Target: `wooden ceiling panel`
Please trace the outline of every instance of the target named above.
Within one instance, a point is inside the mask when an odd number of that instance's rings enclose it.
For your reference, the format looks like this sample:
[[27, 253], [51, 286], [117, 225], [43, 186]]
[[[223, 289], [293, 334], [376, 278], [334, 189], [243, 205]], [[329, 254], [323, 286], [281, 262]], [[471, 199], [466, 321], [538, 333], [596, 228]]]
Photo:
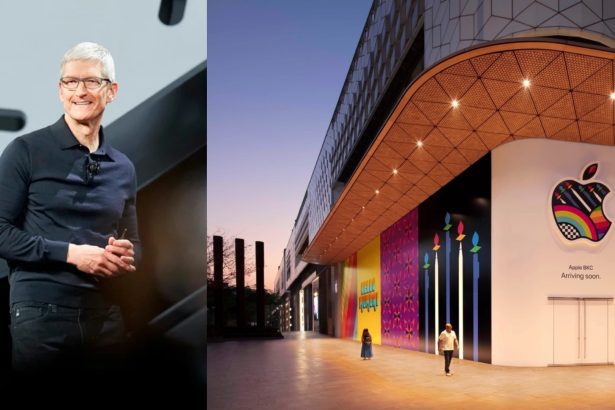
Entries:
[[506, 142], [512, 141], [514, 139], [509, 135], [505, 134], [501, 134], [486, 132], [479, 131], [477, 133], [483, 142], [488, 148], [490, 150], [492, 150], [498, 146]]
[[424, 139], [435, 127], [431, 125], [409, 124], [399, 123], [399, 126], [406, 132], [409, 137], [409, 141], [413, 142]]
[[376, 158], [374, 157], [373, 157], [369, 159], [365, 168], [366, 171], [374, 171], [387, 172], [391, 172], [391, 168], [384, 164]]
[[604, 65], [611, 61], [607, 59], [594, 57], [573, 53], [564, 53], [563, 57], [566, 63], [567, 72], [571, 88], [575, 88], [581, 84], [593, 75], [597, 73]]
[[450, 147], [453, 147], [450, 141], [438, 128], [434, 128], [424, 140], [424, 146]]
[[509, 130], [501, 116], [499, 112], [494, 112], [491, 117], [486, 120], [478, 129], [478, 131], [484, 131], [496, 133], [509, 134]]
[[413, 97], [413, 100], [418, 101], [437, 102], [441, 103], [445, 103], [450, 102], [450, 98], [446, 92], [435, 78], [431, 78], [421, 87]]
[[406, 106], [401, 112], [398, 121], [400, 124], [422, 125], [433, 126], [433, 123], [419, 110], [417, 108], [411, 101]]
[[514, 52], [524, 77], [525, 78], [529, 79], [533, 78], [556, 58], [560, 55], [557, 51], [547, 50], [519, 50]]
[[469, 60], [466, 60], [459, 63], [449, 67], [443, 70], [442, 73], [447, 74], [452, 74], [466, 76], [475, 77], [477, 74]]
[[414, 101], [414, 105], [426, 116], [433, 125], [437, 125], [440, 121], [446, 114], [451, 108], [451, 103], [437, 103], [422, 101]]
[[[359, 167], [303, 256], [304, 260], [316, 263], [330, 263], [342, 261], [422, 202], [488, 152], [501, 144], [524, 138], [546, 138], [615, 146], [614, 115], [614, 101], [609, 97], [614, 90], [614, 52], [561, 43], [511, 41], [475, 48], [451, 57], [430, 68], [411, 85], [384, 127], [386, 134], [378, 135]], [[456, 109], [451, 105], [453, 97], [460, 101]], [[522, 84], [525, 79], [530, 80], [527, 88]]]
[[537, 74], [534, 78], [530, 79], [533, 85], [569, 90], [571, 87], [568, 75], [569, 71], [566, 66], [563, 54], [561, 52], [553, 61]]
[[396, 151], [398, 153], [404, 158], [408, 158], [417, 147], [417, 143], [401, 142], [390, 143], [390, 147]]
[[482, 77], [489, 79], [494, 79], [499, 80], [506, 79], [506, 80], [520, 85], [524, 78], [513, 52], [503, 52], [494, 63], [483, 73]]
[[[470, 107], [483, 108], [487, 109], [492, 110], [496, 108], [491, 96], [485, 87], [483, 81], [477, 80], [473, 84], [460, 100], [461, 107]], [[501, 97], [504, 101], [508, 98]], [[494, 81], [493, 79], [488, 81]]]
[[579, 128], [578, 123], [575, 121], [570, 124], [549, 138], [567, 141], [572, 141], [579, 142], [580, 140]]
[[496, 108], [500, 108], [513, 96], [519, 91], [523, 84], [508, 81], [501, 79], [500, 80], [483, 78], [482, 82], [486, 90], [491, 101], [492, 101]]
[[423, 191], [427, 193], [432, 193], [437, 191], [441, 186], [433, 179], [427, 175], [425, 175], [421, 180], [417, 182], [416, 186], [420, 188]]
[[524, 88], [520, 88], [516, 94], [511, 97], [508, 101], [501, 106], [501, 111], [507, 111], [519, 113], [523, 113], [532, 115], [537, 113], [532, 99], [530, 94], [528, 90]]
[[[410, 179], [402, 177], [398, 174], [391, 177], [387, 183], [398, 191], [404, 193], [410, 189], [414, 185], [414, 181], [410, 181]], [[420, 176], [416, 176], [416, 180], [420, 180]]]
[[478, 76], [480, 76], [497, 60], [501, 53], [493, 53], [485, 55], [476, 57], [470, 60], [471, 63]]
[[463, 165], [467, 166], [469, 164], [465, 158], [461, 155], [458, 149], [454, 149], [445, 159], [440, 162], [443, 164], [456, 164]]
[[580, 139], [583, 141], [587, 141], [591, 140], [591, 138], [605, 130], [612, 130], [612, 124], [607, 124], [599, 123], [584, 121], [579, 121], [578, 123], [580, 134]]
[[613, 81], [613, 62], [607, 59], [607, 62], [596, 72], [589, 77], [584, 81], [575, 87], [575, 91], [591, 93], [595, 93], [607, 96], [611, 94], [614, 90]]
[[380, 191], [379, 196], [381, 196], [388, 201], [386, 202], [387, 208], [389, 207], [391, 202], [394, 202], [400, 199], [404, 194], [405, 193], [398, 190], [390, 184], [388, 184], [384, 186], [378, 191]]
[[540, 119], [547, 136], [553, 136], [566, 127], [575, 121], [571, 119], [556, 118], [548, 117], [541, 117]]
[[469, 130], [463, 130], [459, 129], [442, 127], [437, 127], [448, 139], [452, 146], [456, 146], [468, 137], [468, 135], [473, 131]]
[[512, 133], [514, 133], [533, 119], [535, 118], [535, 115], [519, 113], [504, 111], [500, 111], [500, 114], [508, 130]]
[[615, 132], [612, 125], [611, 127], [600, 132], [592, 137], [585, 142], [596, 144], [605, 145], [615, 145]]
[[545, 87], [540, 86], [532, 84], [529, 90], [533, 100], [538, 113], [541, 113], [548, 108], [564, 97], [569, 91], [561, 89]]
[[463, 115], [472, 128], [470, 129], [477, 129], [488, 119], [492, 116], [494, 111], [493, 109], [479, 108], [469, 106], [465, 106], [463, 100], [460, 106], [459, 105], [459, 110]]
[[405, 129], [398, 124], [393, 124], [386, 137], [387, 141], [392, 142], [407, 142], [411, 140], [411, 136], [407, 133]]
[[415, 177], [421, 178], [425, 173], [415, 166], [410, 160], [407, 160], [399, 167], [397, 176], [401, 177], [406, 178], [410, 181], [415, 182]]
[[473, 128], [466, 120], [462, 114], [459, 109], [455, 108], [448, 111], [446, 115], [442, 118], [438, 125], [440, 127], [452, 128], [457, 129], [468, 130], [472, 130]]
[[485, 155], [488, 151], [487, 149], [483, 150], [462, 149], [458, 149], [463, 156], [469, 163], [473, 163], [477, 161]]
[[577, 115], [575, 111], [574, 103], [572, 97], [571, 93], [567, 93], [552, 105], [546, 109], [541, 113], [541, 116], [555, 117], [573, 120], [577, 120]]
[[538, 117], [534, 117], [532, 120], [515, 132], [515, 137], [536, 138], [542, 138], [546, 137], [544, 130]]
[[448, 147], [435, 146], [425, 143], [422, 149], [429, 153], [436, 161], [440, 161], [450, 153], [450, 151], [454, 149], [452, 146]]
[[469, 149], [483, 151], [487, 151], [488, 149], [487, 147], [479, 137], [476, 133], [471, 133], [458, 147], [459, 150], [464, 149]]
[[447, 94], [449, 98], [445, 100], [441, 102], [449, 102], [454, 99], [459, 100], [474, 83], [476, 80], [476, 75], [470, 76], [442, 73], [435, 76], [435, 78]]
[[597, 108], [605, 102], [606, 102], [607, 97], [601, 95], [578, 92], [574, 92], [573, 95], [575, 110], [579, 118], [583, 117]]
[[613, 124], [613, 110], [614, 104], [609, 98], [593, 110], [587, 113], [581, 117], [582, 121], [599, 123], [606, 124]]

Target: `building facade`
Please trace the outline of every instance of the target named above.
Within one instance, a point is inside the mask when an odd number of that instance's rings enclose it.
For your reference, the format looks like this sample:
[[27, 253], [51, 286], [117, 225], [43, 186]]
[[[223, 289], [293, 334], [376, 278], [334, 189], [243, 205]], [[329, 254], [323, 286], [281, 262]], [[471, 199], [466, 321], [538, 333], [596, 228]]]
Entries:
[[376, 1], [372, 6], [280, 266], [276, 288], [288, 297], [290, 330], [312, 330], [340, 337], [358, 338], [363, 328], [369, 328], [375, 343], [438, 354], [437, 336], [447, 322], [453, 323], [461, 343], [459, 358], [496, 364], [534, 366], [569, 364], [612, 363], [615, 350], [615, 258], [611, 219], [615, 217], [615, 203], [608, 194], [615, 187], [614, 82], [615, 3], [607, 1]]

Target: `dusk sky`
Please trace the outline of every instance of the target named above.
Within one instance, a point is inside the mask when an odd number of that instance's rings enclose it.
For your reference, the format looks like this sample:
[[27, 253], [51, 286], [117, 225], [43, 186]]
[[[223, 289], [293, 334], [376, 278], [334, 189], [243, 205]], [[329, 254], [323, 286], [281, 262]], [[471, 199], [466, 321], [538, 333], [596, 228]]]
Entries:
[[[326, 1], [214, 0], [208, 2], [208, 102], [207, 227], [208, 235], [221, 234], [227, 238], [240, 236], [249, 244], [262, 240], [265, 244], [265, 286], [271, 289], [303, 197], [371, 5], [369, 0]], [[246, 282], [252, 284], [256, 281], [253, 274]]]

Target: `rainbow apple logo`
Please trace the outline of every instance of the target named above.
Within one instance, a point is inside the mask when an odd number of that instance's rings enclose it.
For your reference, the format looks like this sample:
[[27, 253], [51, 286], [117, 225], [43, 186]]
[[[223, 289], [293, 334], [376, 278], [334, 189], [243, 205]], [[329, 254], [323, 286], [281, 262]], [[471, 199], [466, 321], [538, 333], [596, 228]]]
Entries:
[[[602, 183], [594, 181], [583, 184], [577, 181], [568, 179], [558, 183], [554, 190], [552, 200], [552, 210], [557, 226], [564, 237], [571, 241], [581, 238], [585, 238], [597, 243], [604, 238], [612, 223], [604, 216], [602, 204], [604, 199], [611, 190]], [[591, 180], [597, 172], [599, 163], [593, 163], [585, 168], [582, 177], [583, 181]]]

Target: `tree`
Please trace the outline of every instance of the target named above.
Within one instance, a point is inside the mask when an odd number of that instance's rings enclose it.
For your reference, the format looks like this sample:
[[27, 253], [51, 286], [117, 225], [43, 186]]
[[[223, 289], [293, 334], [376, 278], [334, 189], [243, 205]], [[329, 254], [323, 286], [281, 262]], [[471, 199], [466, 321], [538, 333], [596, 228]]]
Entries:
[[[231, 237], [230, 239], [226, 239], [222, 233], [216, 233], [216, 236], [221, 236], [223, 239], [223, 282], [228, 285], [234, 285], [236, 281], [235, 248], [235, 237]], [[255, 272], [255, 261], [254, 252], [252, 252], [253, 244], [244, 244], [245, 263], [244, 268], [246, 279]], [[207, 237], [207, 276], [208, 282], [212, 282], [214, 280], [213, 273], [214, 268], [213, 241], [213, 236], [209, 235]]]
[[[223, 238], [223, 302], [225, 314], [225, 326], [236, 326], [236, 276], [235, 253], [235, 236], [225, 240], [223, 233], [215, 233]], [[209, 311], [213, 312], [215, 308], [214, 303], [213, 285], [214, 277], [213, 266], [214, 262], [213, 251], [213, 236], [207, 235], [207, 278], [208, 282], [207, 301]], [[266, 322], [269, 327], [279, 328], [279, 309], [276, 309], [280, 302], [278, 296], [265, 288]], [[256, 288], [245, 287], [245, 314], [247, 326], [256, 326]], [[246, 278], [255, 273], [256, 269], [254, 250], [254, 244], [244, 244], [244, 254], [245, 260], [244, 269]], [[213, 326], [215, 316], [208, 313], [207, 318], [208, 326]]]

